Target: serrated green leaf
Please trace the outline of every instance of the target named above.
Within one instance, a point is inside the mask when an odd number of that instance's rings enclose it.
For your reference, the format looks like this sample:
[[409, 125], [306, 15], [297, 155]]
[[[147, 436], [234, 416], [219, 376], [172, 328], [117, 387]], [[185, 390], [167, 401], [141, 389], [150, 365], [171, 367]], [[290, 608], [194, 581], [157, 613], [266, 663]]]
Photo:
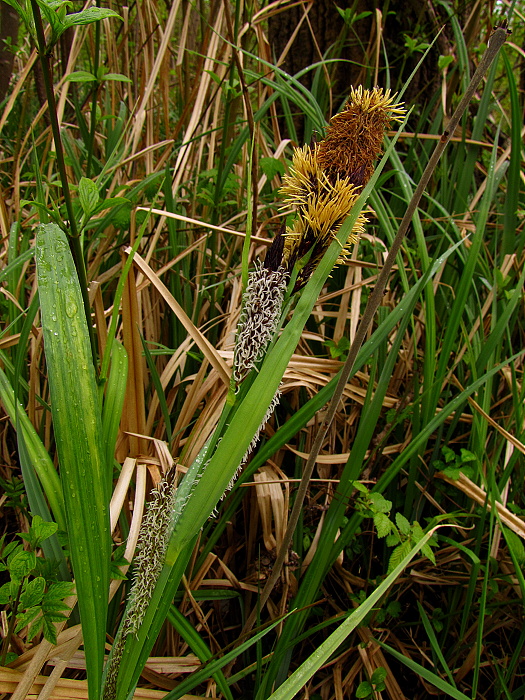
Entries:
[[[30, 625], [27, 637], [28, 641], [30, 641], [41, 632], [44, 626], [45, 622], [44, 618], [41, 616], [31, 625]], [[54, 644], [56, 644], [56, 635]]]
[[400, 541], [400, 537], [396, 530], [395, 532], [394, 532], [388, 535], [386, 539], [386, 543], [388, 547], [392, 547], [397, 545]]
[[370, 494], [371, 508], [378, 512], [385, 513], [389, 513], [392, 508], [392, 502], [384, 497], [381, 493], [374, 492]]
[[32, 521], [30, 532], [37, 546], [44, 541], [56, 533], [58, 529], [58, 525], [53, 522], [46, 522], [39, 515], [35, 515]]
[[405, 516], [398, 512], [395, 516], [395, 521], [398, 528], [403, 535], [410, 536], [411, 526], [408, 520]]
[[29, 575], [36, 565], [36, 556], [33, 552], [21, 551], [15, 554], [9, 562], [9, 570], [12, 578], [20, 582], [25, 577]]
[[45, 579], [40, 576], [27, 583], [20, 597], [20, 605], [23, 610], [41, 604], [45, 591]]
[[450, 448], [447, 446], [443, 446], [442, 451], [442, 453], [445, 458], [446, 463], [450, 463], [450, 462], [455, 460], [456, 456], [455, 452]]
[[52, 584], [49, 588], [45, 596], [46, 601], [59, 600], [63, 600], [64, 598], [73, 594], [75, 590], [75, 586], [74, 583], [67, 581], [60, 581]]
[[44, 618], [49, 622], [60, 622], [69, 617], [63, 613], [65, 612], [57, 611], [52, 611], [44, 610]]
[[459, 468], [453, 467], [448, 467], [444, 469], [443, 468], [442, 473], [448, 477], [456, 481], [459, 480], [461, 474], [461, 470]]
[[436, 565], [436, 561], [434, 553], [430, 545], [428, 544], [427, 544], [422, 547], [421, 551], [423, 555], [427, 557], [434, 565]]
[[35, 606], [30, 608], [23, 613], [17, 616], [17, 624], [15, 628], [15, 632], [17, 633], [25, 627], [37, 617], [42, 612], [40, 606]]
[[263, 172], [270, 181], [277, 175], [283, 175], [285, 171], [284, 165], [280, 159], [273, 158], [269, 157], [263, 157], [259, 159], [259, 164]]
[[50, 601], [45, 598], [42, 607], [46, 615], [48, 614], [59, 613], [70, 610], [68, 605], [61, 601]]
[[0, 586], [0, 605], [6, 605], [10, 603], [12, 598], [11, 593], [11, 581]]
[[416, 543], [420, 541], [424, 536], [424, 532], [420, 524], [416, 521], [413, 522], [411, 529], [411, 537], [414, 543]]
[[376, 513], [373, 519], [376, 529], [378, 538], [383, 538], [390, 534], [392, 527], [392, 522], [386, 514], [382, 513]]
[[395, 548], [392, 553], [390, 557], [387, 573], [391, 573], [409, 553], [411, 549], [411, 543], [407, 540]]
[[44, 617], [42, 620], [42, 629], [44, 637], [47, 641], [54, 645], [58, 644], [57, 643], [57, 635], [55, 626], [54, 622]]
[[100, 197], [97, 185], [93, 181], [86, 177], [82, 177], [79, 183], [78, 190], [80, 203], [85, 214], [88, 217], [97, 206], [100, 200]]

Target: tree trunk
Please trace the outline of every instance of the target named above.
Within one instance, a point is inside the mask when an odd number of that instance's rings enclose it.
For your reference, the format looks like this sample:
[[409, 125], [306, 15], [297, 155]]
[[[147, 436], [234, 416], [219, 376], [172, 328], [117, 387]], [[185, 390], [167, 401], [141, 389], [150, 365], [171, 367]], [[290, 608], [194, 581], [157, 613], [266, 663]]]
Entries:
[[14, 9], [4, 1], [0, 0], [0, 103], [4, 100], [7, 94], [12, 73], [14, 61], [14, 51], [17, 45], [19, 21], [18, 15]]

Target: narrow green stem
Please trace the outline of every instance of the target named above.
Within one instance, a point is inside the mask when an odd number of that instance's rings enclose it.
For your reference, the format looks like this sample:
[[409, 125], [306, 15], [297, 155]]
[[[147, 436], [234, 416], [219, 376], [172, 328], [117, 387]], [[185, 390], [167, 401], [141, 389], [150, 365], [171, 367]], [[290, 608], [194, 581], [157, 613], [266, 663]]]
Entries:
[[69, 233], [68, 240], [79, 280], [89, 333], [94, 366], [97, 367], [97, 359], [96, 345], [93, 327], [91, 321], [91, 312], [89, 300], [87, 276], [83, 254], [73, 209], [64, 158], [63, 148], [58, 120], [50, 62], [51, 58], [46, 43], [43, 25], [38, 5], [35, 0], [31, 0], [31, 4], [35, 23], [37, 42], [37, 47], [42, 68], [51, 126], [55, 144], [57, 165], [61, 182], [65, 205], [69, 222]]
[[4, 667], [12, 636], [13, 636], [16, 624], [16, 619], [22, 591], [25, 578], [20, 583], [18, 588], [17, 595], [12, 608], [11, 617], [6, 635], [3, 641], [2, 648], [0, 655], [0, 665]]
[[[90, 130], [90, 136], [88, 146], [88, 151], [86, 165], [86, 177], [90, 177], [94, 146], [96, 123], [96, 111], [99, 86], [98, 73], [100, 61], [100, 22], [95, 22], [95, 45], [93, 65], [93, 73], [96, 77], [96, 81], [93, 87]], [[96, 0], [96, 6], [100, 8], [100, 0]]]

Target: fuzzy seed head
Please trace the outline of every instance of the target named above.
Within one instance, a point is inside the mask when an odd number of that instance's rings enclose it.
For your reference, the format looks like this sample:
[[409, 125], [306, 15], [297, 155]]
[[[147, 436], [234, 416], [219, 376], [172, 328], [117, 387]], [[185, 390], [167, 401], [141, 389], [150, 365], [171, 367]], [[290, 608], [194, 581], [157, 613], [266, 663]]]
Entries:
[[130, 596], [125, 623], [123, 629], [123, 636], [137, 633], [141, 625], [156, 583], [163, 567], [168, 544], [172, 533], [174, 504], [176, 493], [170, 471], [152, 492], [152, 498], [150, 502], [140, 530], [135, 561], [136, 566]]
[[255, 365], [261, 360], [268, 344], [272, 338], [280, 318], [282, 304], [288, 280], [288, 274], [282, 266], [277, 270], [268, 269], [257, 263], [255, 269], [250, 273], [247, 287], [243, 297], [243, 308], [239, 323], [235, 350], [233, 375], [236, 382], [241, 382]]

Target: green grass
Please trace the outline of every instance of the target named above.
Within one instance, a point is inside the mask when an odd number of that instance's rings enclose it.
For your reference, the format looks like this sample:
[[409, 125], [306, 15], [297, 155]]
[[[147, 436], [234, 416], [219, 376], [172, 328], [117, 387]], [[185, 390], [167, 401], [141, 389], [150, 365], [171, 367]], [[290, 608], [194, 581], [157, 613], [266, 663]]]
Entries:
[[[79, 614], [72, 612], [69, 627], [81, 622], [86, 673], [67, 666], [58, 682], [74, 677], [92, 700], [102, 698], [104, 660], [118, 657], [120, 626], [133, 576], [119, 549], [111, 562], [109, 530], [132, 564], [144, 500], [173, 463], [179, 489], [166, 554], [138, 635], [124, 639], [115, 698], [127, 698], [136, 685], [157, 689], [160, 697], [288, 698], [352, 697], [376, 668], [387, 668], [385, 697], [427, 698], [431, 686], [445, 698], [522, 697], [524, 550], [518, 517], [523, 515], [524, 205], [522, 127], [523, 99], [517, 55], [510, 41], [488, 70], [418, 204], [372, 324], [340, 398], [335, 387], [354, 332], [428, 160], [479, 61], [492, 19], [480, 11], [477, 33], [454, 8], [448, 8], [447, 38], [457, 59], [407, 105], [413, 109], [396, 142], [392, 132], [385, 138], [386, 155], [368, 199], [370, 220], [352, 263], [332, 269], [340, 248], [335, 243], [307, 287], [300, 293], [260, 366], [233, 401], [227, 382], [246, 271], [263, 255], [285, 216], [278, 192], [281, 172], [291, 164], [292, 142], [323, 131], [330, 105], [340, 106], [344, 98], [325, 81], [348, 44], [362, 41], [358, 23], [350, 22], [326, 58], [293, 77], [277, 66], [265, 40], [268, 9], [231, 4], [228, 23], [223, 5], [171, 6], [153, 2], [135, 5], [125, 17], [73, 28], [72, 71], [96, 72], [101, 65], [118, 78], [68, 82], [57, 44], [51, 75], [57, 105], [42, 110], [33, 80], [25, 72], [32, 46], [28, 31], [21, 28], [9, 101], [4, 102], [0, 134], [2, 205], [0, 384], [4, 533], [2, 564], [6, 578], [17, 574], [8, 547], [30, 524], [26, 511], [57, 523], [60, 531], [42, 542], [37, 564], [17, 585], [30, 590], [34, 580], [75, 580]], [[377, 81], [399, 91], [421, 53], [384, 39]], [[315, 464], [289, 550], [282, 541], [307, 460], [332, 398], [337, 408]], [[18, 697], [24, 698], [52, 645], [23, 628], [1, 648], [15, 669], [22, 651], [38, 646], [42, 659], [17, 675]], [[194, 653], [203, 665], [195, 672], [139, 676], [150, 657], [165, 657], [166, 665]], [[223, 495], [280, 385], [281, 401], [231, 491]], [[359, 61], [366, 87], [373, 87], [375, 48], [373, 36]], [[261, 593], [281, 553], [285, 563], [267, 601], [261, 606]], [[21, 603], [0, 589], [8, 620], [21, 613]], [[8, 486], [21, 475], [27, 500], [25, 511]], [[444, 44], [438, 42], [423, 63], [430, 73]], [[482, 490], [485, 501], [476, 502], [466, 477]], [[512, 42], [518, 45], [524, 30], [513, 20]], [[417, 534], [442, 524], [430, 541]], [[227, 230], [252, 234], [251, 244]], [[170, 21], [170, 41], [162, 43], [162, 32]]]

